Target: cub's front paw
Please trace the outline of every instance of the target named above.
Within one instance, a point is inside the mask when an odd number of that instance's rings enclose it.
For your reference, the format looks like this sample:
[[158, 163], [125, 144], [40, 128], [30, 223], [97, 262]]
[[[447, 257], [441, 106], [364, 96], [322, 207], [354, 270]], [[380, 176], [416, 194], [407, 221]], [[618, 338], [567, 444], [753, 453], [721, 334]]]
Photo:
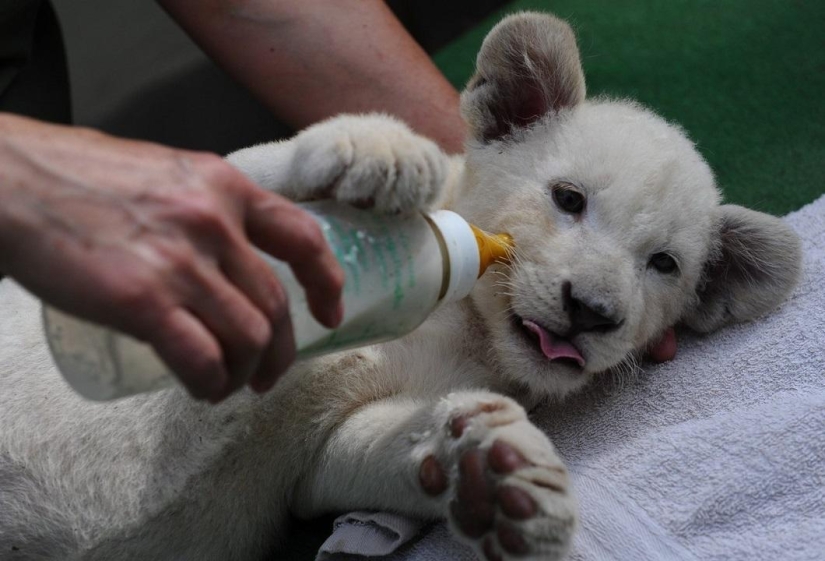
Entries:
[[523, 409], [512, 400], [493, 394], [473, 394], [450, 396], [442, 406], [439, 416], [441, 441], [419, 461], [419, 483], [424, 494], [445, 502], [450, 526], [460, 538], [473, 546], [480, 558], [489, 560], [561, 559], [568, 550], [575, 526], [576, 504], [570, 489], [566, 470], [546, 436], [528, 421]]
[[361, 207], [374, 208], [380, 212], [394, 213], [428, 208], [439, 196], [447, 176], [448, 158], [434, 143], [414, 133], [404, 124], [387, 116], [367, 115], [337, 117], [310, 127], [294, 138], [295, 150], [288, 174], [289, 178], [286, 195], [298, 200], [331, 198]]

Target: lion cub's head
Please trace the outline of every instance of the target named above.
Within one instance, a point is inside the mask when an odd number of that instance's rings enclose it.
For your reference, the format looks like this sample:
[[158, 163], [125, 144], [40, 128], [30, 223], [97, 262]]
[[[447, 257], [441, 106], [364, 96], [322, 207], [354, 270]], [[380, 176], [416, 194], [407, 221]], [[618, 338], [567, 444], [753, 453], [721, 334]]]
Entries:
[[563, 395], [584, 385], [594, 374], [625, 363], [669, 327], [680, 322], [700, 331], [710, 331], [727, 323], [752, 319], [772, 309], [787, 296], [798, 278], [801, 259], [798, 238], [777, 218], [731, 205], [721, 205], [712, 172], [682, 130], [635, 103], [603, 99], [585, 100], [585, 84], [575, 38], [568, 25], [552, 16], [527, 13], [506, 18], [487, 37], [478, 56], [477, 71], [462, 96], [462, 111], [472, 130], [467, 155], [467, 189], [455, 207], [470, 220], [491, 231], [507, 231], [514, 236], [518, 250], [513, 264], [483, 278], [472, 295], [492, 338], [494, 357], [503, 372], [540, 394]]

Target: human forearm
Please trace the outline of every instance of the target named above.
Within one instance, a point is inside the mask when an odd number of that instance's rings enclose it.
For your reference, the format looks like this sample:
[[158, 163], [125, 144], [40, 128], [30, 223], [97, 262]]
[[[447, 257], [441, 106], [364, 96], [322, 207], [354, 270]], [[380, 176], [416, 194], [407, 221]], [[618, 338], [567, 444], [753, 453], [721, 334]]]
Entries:
[[435, 140], [448, 152], [461, 152], [465, 127], [458, 113], [458, 94], [404, 29], [382, 0], [308, 0], [296, 1], [274, 0], [242, 1], [220, 0], [206, 4], [196, 0], [158, 0], [161, 4], [219, 64], [249, 89], [277, 115], [293, 127], [300, 128], [338, 113], [381, 111], [401, 117], [418, 132]]

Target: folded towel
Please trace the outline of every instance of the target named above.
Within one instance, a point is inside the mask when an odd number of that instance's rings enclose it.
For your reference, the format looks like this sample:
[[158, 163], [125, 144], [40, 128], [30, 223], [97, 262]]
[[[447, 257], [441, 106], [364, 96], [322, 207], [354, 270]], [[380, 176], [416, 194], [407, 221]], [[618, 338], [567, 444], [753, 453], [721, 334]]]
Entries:
[[338, 517], [333, 524], [333, 533], [324, 543], [318, 552], [317, 561], [331, 561], [343, 559], [348, 555], [357, 555], [371, 557], [383, 556], [394, 552], [397, 548], [415, 537], [425, 524], [425, 522], [391, 513], [384, 512], [356, 511]]
[[[534, 422], [547, 431], [568, 466], [580, 506], [581, 522], [570, 558], [576, 561], [603, 559], [632, 560], [825, 560], [825, 201], [824, 197], [785, 218], [804, 240], [805, 276], [789, 302], [767, 317], [702, 337], [687, 333], [680, 334], [679, 354], [674, 362], [649, 366], [634, 380], [606, 380], [561, 405], [541, 409], [532, 415]], [[473, 560], [471, 551], [451, 539], [444, 525], [438, 525], [383, 559], [389, 561]], [[331, 539], [347, 525], [338, 525]]]

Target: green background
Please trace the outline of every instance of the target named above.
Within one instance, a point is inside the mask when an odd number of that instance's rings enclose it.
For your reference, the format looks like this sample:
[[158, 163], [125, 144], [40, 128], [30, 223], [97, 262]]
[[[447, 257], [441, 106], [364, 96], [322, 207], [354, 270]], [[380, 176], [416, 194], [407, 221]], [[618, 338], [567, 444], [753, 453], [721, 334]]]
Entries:
[[452, 83], [461, 89], [473, 70], [475, 56], [485, 34], [505, 14], [520, 10], [547, 10], [570, 22], [577, 33], [589, 95], [605, 94], [636, 99], [683, 126], [713, 168], [727, 201], [780, 215], [803, 206], [825, 192], [825, 0], [519, 0], [494, 13], [481, 24], [437, 53], [433, 58]]

